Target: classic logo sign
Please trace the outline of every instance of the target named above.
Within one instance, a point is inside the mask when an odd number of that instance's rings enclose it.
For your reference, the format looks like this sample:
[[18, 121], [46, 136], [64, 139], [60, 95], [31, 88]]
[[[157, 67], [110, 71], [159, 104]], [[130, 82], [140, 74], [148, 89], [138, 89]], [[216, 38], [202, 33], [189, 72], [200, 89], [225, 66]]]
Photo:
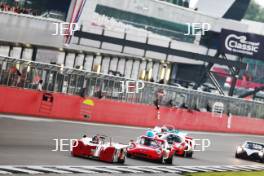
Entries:
[[259, 42], [255, 42], [247, 41], [247, 36], [238, 36], [234, 34], [229, 34], [225, 40], [225, 47], [230, 51], [232, 51], [244, 54], [253, 55], [253, 54], [258, 52], [259, 51], [259, 47], [260, 43]]
[[220, 50], [224, 53], [228, 53], [236, 55], [251, 56], [249, 57], [255, 58], [264, 59], [264, 53], [263, 48], [264, 40], [264, 36], [257, 35], [248, 33], [243, 33], [235, 31], [227, 30], [223, 29], [221, 33], [221, 46]]

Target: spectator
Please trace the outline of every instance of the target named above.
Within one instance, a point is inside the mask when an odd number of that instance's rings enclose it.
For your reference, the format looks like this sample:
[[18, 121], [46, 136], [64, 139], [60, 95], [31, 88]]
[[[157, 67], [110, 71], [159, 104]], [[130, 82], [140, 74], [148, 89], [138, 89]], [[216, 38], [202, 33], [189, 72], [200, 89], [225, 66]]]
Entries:
[[171, 107], [175, 106], [172, 99], [170, 99], [167, 103], [168, 108], [169, 107]]
[[41, 78], [38, 83], [37, 89], [40, 91], [42, 91], [43, 84], [43, 80]]
[[16, 67], [16, 73], [18, 77], [17, 79], [16, 86], [20, 83], [22, 74], [21, 73]]
[[23, 8], [23, 9], [18, 6], [18, 4], [17, 2], [15, 6], [10, 6], [9, 4], [1, 2], [0, 5], [0, 10], [3, 11], [11, 12], [20, 14], [21, 13], [25, 14], [36, 15], [36, 12], [33, 12], [32, 9], [27, 8]]
[[80, 95], [81, 97], [85, 98], [86, 87], [82, 87], [84, 88], [81, 88]]
[[198, 104], [195, 104], [193, 110], [197, 111], [201, 111], [200, 110], [197, 105]]
[[97, 87], [96, 89], [98, 90], [94, 93], [94, 96], [100, 99], [102, 99], [104, 97], [103, 92], [101, 87]]
[[166, 94], [164, 90], [162, 89], [158, 89], [156, 93], [156, 100], [154, 102], [155, 107], [156, 105], [157, 110], [159, 110], [161, 102], [162, 102], [163, 98], [165, 95]]
[[188, 109], [188, 107], [185, 103], [184, 101], [180, 106], [180, 108], [187, 109]]
[[210, 103], [207, 103], [206, 108], [207, 112], [211, 112], [211, 108], [209, 104]]
[[157, 110], [161, 109], [160, 108], [160, 106], [158, 101], [157, 98], [154, 102], [154, 106], [155, 105]]

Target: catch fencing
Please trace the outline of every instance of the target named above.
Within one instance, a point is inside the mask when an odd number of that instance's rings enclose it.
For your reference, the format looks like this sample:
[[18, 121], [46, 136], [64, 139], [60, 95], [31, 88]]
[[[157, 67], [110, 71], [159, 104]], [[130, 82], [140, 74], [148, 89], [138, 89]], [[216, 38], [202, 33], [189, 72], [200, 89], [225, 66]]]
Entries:
[[106, 75], [99, 73], [76, 69], [63, 67], [56, 65], [40, 63], [32, 61], [11, 58], [9, 57], [0, 57], [0, 85], [16, 87], [27, 89], [38, 89], [40, 80], [44, 80], [41, 86], [43, 91], [52, 92], [57, 92], [74, 95], [112, 99], [123, 102], [149, 104], [152, 105], [157, 98], [157, 92], [163, 90], [164, 94], [160, 104], [163, 106], [172, 106], [183, 107], [194, 110], [205, 111], [210, 111], [212, 108], [214, 103], [219, 102], [224, 103], [224, 113], [242, 116], [260, 118], [264, 119], [264, 103], [256, 101], [252, 101], [209, 93], [173, 86], [144, 81], [144, 88], [139, 90], [138, 92], [132, 90], [133, 94], [123, 91], [122, 83], [129, 81], [133, 85], [129, 85], [131, 90], [138, 80], [134, 80], [123, 77], [121, 77], [110, 75]]

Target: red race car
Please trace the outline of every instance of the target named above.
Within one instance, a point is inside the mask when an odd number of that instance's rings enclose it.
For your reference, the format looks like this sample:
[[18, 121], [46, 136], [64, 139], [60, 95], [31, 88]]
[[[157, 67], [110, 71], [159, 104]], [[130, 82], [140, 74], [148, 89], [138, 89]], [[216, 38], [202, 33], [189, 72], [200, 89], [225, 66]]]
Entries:
[[191, 158], [193, 154], [194, 145], [192, 140], [193, 139], [184, 135], [177, 134], [168, 132], [169, 133], [163, 133], [158, 135], [157, 138], [159, 139], [166, 140], [168, 142], [169, 146], [170, 147], [174, 149], [176, 155], [187, 157], [189, 157]]
[[122, 163], [122, 165], [125, 161], [125, 154], [127, 145], [125, 145], [117, 143], [113, 143], [111, 139], [111, 138], [108, 137], [104, 135], [97, 135], [92, 138], [88, 138], [85, 134], [82, 139], [77, 140], [73, 145], [72, 151], [71, 152], [72, 156], [79, 157], [84, 157], [96, 159], [102, 161], [114, 163]]
[[157, 126], [153, 129], [148, 129], [148, 131], [150, 131], [154, 134], [155, 138], [164, 140], [168, 142], [169, 146], [170, 147], [174, 149], [176, 155], [187, 157], [192, 157], [195, 146], [193, 139], [194, 138], [189, 137], [186, 132], [183, 132], [179, 130], [174, 129], [174, 127], [168, 126], [163, 126], [161, 127]]
[[127, 149], [127, 157], [132, 157], [132, 156], [146, 159], [154, 161], [157, 161], [163, 164], [171, 164], [173, 163], [174, 151], [173, 149], [169, 147], [168, 143], [164, 140], [158, 139], [153, 138], [153, 136], [141, 136], [136, 140], [138, 141], [131, 141], [129, 146]]

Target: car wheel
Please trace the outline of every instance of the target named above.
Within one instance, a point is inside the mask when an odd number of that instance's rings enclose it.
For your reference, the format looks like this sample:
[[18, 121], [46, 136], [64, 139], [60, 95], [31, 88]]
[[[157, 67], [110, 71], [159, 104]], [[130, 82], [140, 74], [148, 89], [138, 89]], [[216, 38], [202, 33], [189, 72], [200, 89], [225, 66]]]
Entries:
[[183, 157], [187, 158], [191, 158], [193, 154], [193, 152], [184, 151]]
[[186, 157], [191, 158], [192, 158], [193, 154], [193, 152], [188, 152]]
[[127, 153], [126, 152], [126, 156], [129, 158], [133, 157], [132, 156], [131, 154]]
[[173, 156], [165, 160], [165, 164], [173, 164]]
[[159, 163], [163, 164], [167, 163], [166, 162], [163, 156], [159, 159]]
[[[118, 163], [123, 164], [125, 163], [125, 159], [127, 158], [125, 156], [126, 155], [124, 150], [122, 148], [118, 157]], [[122, 157], [120, 158], [120, 157]], [[121, 155], [121, 156], [120, 156]]]
[[125, 158], [123, 159], [118, 159], [118, 163], [123, 164], [125, 163]]
[[115, 149], [114, 153], [113, 151], [112, 163], [117, 162], [119, 161], [118, 154], [117, 150]]
[[77, 154], [76, 156], [75, 152], [72, 151], [71, 154], [73, 157], [77, 157]]
[[264, 163], [264, 156], [260, 161], [260, 162]]
[[240, 158], [240, 155], [237, 153], [235, 153], [235, 158]]

